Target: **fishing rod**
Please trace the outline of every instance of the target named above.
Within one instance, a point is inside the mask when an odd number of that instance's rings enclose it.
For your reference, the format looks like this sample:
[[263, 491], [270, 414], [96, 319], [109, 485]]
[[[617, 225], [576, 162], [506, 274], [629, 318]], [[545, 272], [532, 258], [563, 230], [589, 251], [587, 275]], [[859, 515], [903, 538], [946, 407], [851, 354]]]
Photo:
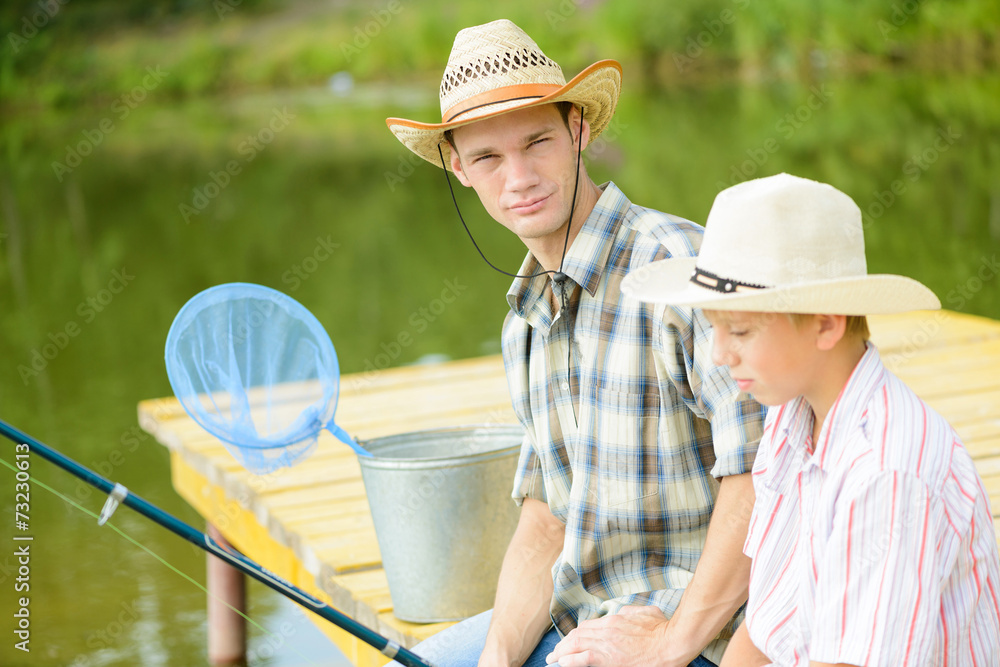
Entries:
[[0, 420], [0, 433], [17, 444], [28, 444], [31, 453], [38, 455], [107, 494], [108, 498], [102, 510], [98, 525], [103, 525], [122, 503], [144, 516], [294, 601], [375, 648], [384, 655], [408, 667], [435, 667], [407, 649], [361, 624], [274, 574], [235, 550], [223, 548], [212, 538], [179, 520], [131, 492], [122, 485], [111, 481], [72, 460], [27, 434]]

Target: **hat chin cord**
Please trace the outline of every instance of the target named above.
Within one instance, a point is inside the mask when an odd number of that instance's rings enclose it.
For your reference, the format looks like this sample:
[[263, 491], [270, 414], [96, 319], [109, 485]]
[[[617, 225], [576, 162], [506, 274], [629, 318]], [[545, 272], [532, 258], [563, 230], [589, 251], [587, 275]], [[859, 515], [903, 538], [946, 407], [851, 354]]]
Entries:
[[582, 151], [583, 111], [581, 107], [577, 152], [576, 170], [573, 196], [560, 262], [558, 270], [545, 270], [528, 275], [515, 274], [503, 270], [496, 266], [487, 259], [475, 240], [461, 213], [445, 162], [440, 144], [437, 146], [442, 166], [455, 208], [459, 218], [466, 232], [480, 256], [491, 268], [500, 273], [515, 278], [529, 279], [546, 274], [551, 274], [554, 281], [561, 284], [567, 277], [562, 271], [564, 262], [568, 247], [568, 243], [577, 199]]

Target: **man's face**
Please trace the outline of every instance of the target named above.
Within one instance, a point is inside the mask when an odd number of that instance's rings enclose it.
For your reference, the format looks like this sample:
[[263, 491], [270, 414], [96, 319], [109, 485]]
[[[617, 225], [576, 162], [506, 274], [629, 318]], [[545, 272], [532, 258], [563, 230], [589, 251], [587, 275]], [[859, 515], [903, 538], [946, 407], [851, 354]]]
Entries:
[[[452, 168], [463, 185], [473, 187], [490, 215], [530, 245], [532, 241], [557, 242], [561, 246], [572, 203], [576, 162], [576, 135], [571, 133], [554, 103], [512, 112], [457, 128], [453, 132]], [[579, 133], [579, 114], [575, 109], [570, 115], [572, 132]], [[588, 142], [589, 126], [584, 122], [583, 146]]]
[[801, 395], [808, 395], [813, 391], [808, 380], [814, 376], [817, 353], [813, 328], [808, 323], [797, 326], [787, 315], [774, 313], [728, 312], [704, 310], [706, 317], [713, 326], [713, 361], [718, 365], [725, 366], [742, 391], [749, 393], [761, 404], [769, 406], [781, 405]]

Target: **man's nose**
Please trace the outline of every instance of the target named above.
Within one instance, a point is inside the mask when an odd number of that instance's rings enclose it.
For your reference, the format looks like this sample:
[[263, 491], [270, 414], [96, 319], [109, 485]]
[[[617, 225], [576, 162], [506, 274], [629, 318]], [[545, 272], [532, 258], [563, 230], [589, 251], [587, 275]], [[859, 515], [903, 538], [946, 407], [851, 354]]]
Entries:
[[525, 156], [516, 155], [508, 159], [507, 164], [507, 188], [511, 191], [523, 191], [537, 184], [539, 179], [535, 166], [530, 159]]

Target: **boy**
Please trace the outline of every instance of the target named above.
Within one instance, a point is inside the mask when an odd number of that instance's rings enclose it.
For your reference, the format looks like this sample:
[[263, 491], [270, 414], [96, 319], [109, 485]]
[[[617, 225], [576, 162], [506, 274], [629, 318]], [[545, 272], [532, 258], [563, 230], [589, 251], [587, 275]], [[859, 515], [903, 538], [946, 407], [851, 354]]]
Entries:
[[753, 473], [756, 498], [744, 552], [752, 559], [747, 618], [729, 646], [722, 665], [1000, 665], [1000, 565], [988, 497], [969, 455], [950, 426], [882, 365], [877, 349], [869, 341], [865, 315], [940, 308], [939, 300], [922, 284], [902, 276], [867, 275], [860, 210], [849, 197], [828, 185], [783, 174], [740, 184], [719, 193], [709, 215], [703, 244], [696, 260], [672, 259], [651, 264], [629, 276], [621, 288], [642, 300], [704, 309], [714, 328], [714, 361], [727, 367], [740, 388], [770, 407]]

